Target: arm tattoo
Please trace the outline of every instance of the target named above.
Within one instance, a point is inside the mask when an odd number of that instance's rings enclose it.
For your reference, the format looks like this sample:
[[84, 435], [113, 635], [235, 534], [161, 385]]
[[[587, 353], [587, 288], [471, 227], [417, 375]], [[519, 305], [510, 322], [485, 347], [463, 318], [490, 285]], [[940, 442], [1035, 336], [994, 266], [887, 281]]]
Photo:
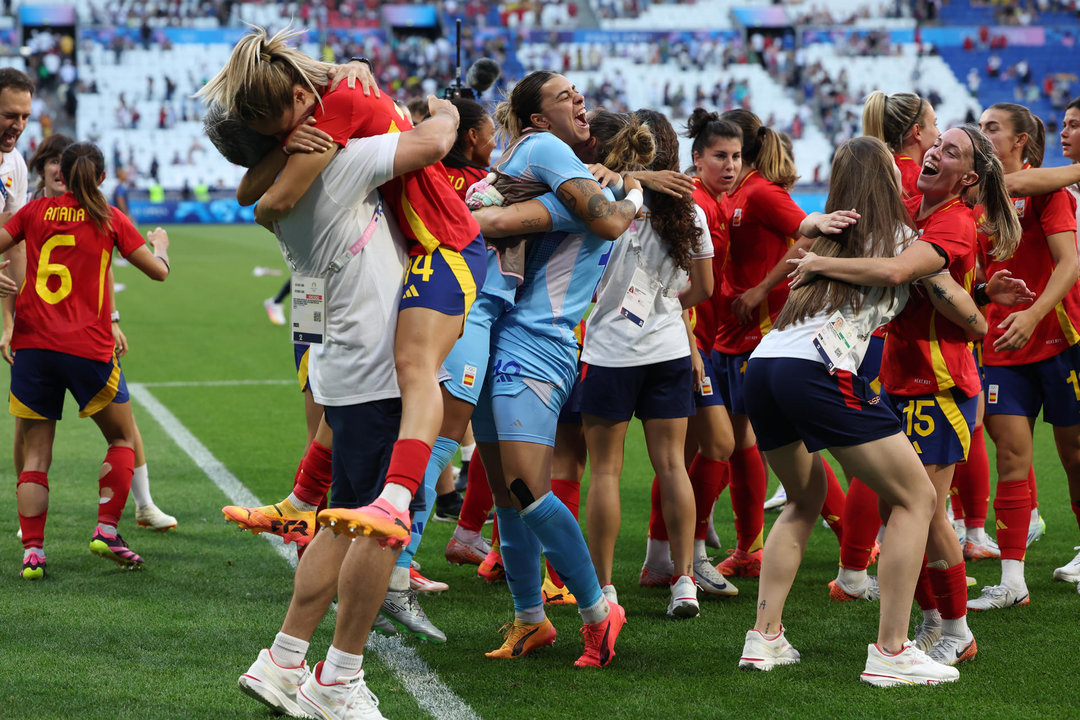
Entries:
[[969, 325], [975, 327], [977, 324], [978, 315], [974, 313], [970, 315], [966, 320]]
[[635, 214], [633, 203], [626, 201], [612, 202], [599, 190], [596, 181], [582, 178], [573, 178], [562, 184], [557, 193], [557, 197], [570, 212], [577, 214], [577, 198], [569, 189], [574, 188], [579, 196], [584, 199], [585, 206], [579, 217], [586, 222], [617, 216], [626, 219], [632, 219]]
[[763, 600], [759, 605], [759, 609], [760, 609], [764, 610], [766, 607], [766, 601]]
[[521, 220], [521, 224], [522, 228], [532, 228], [542, 225], [542, 220], [535, 218], [525, 218]]

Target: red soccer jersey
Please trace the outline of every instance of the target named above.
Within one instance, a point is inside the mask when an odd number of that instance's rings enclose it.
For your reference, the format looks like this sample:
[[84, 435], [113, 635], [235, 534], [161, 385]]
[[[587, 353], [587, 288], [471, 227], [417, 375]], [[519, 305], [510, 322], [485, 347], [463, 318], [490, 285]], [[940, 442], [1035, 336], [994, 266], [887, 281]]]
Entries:
[[[1065, 189], [1045, 195], [1013, 199], [1023, 232], [1020, 243], [1014, 255], [1006, 261], [997, 261], [989, 253], [992, 246], [991, 238], [979, 233], [980, 254], [988, 278], [1001, 269], [1011, 270], [1013, 276], [1024, 280], [1031, 291], [1041, 296], [1055, 267], [1046, 240], [1049, 235], [1062, 232], [1076, 233], [1076, 201]], [[1010, 314], [1024, 307], [1013, 308], [991, 303], [987, 309], [988, 333], [984, 339], [983, 360], [985, 365], [1017, 365], [1033, 363], [1058, 354], [1080, 341], [1080, 281], [1078, 281], [1058, 304], [1039, 322], [1026, 346], [1014, 351], [994, 350], [994, 341], [1005, 332], [997, 326]]]
[[[969, 398], [981, 390], [979, 375], [963, 329], [939, 315], [923, 291], [913, 289], [905, 308], [891, 323], [884, 347], [880, 375], [884, 389], [891, 395], [912, 396], [933, 394], [955, 386]], [[923, 233], [920, 239], [935, 246], [947, 256], [946, 267], [955, 281], [970, 292], [974, 281], [975, 267], [976, 226], [973, 212], [957, 198], [916, 224]]]
[[732, 313], [731, 306], [735, 299], [761, 281], [785, 255], [793, 243], [799, 227], [806, 215], [792, 200], [790, 194], [778, 185], [766, 180], [755, 169], [729, 194], [726, 206], [730, 211], [728, 227], [730, 241], [727, 261], [723, 268], [723, 279], [717, 305], [717, 328], [714, 349], [727, 354], [745, 353], [756, 347], [765, 333], [770, 330], [789, 294], [789, 282], [785, 279], [770, 291], [760, 308], [757, 321], [748, 325], [740, 325]]
[[917, 189], [917, 181], [921, 171], [921, 166], [909, 156], [895, 154], [893, 156], [901, 175], [901, 188], [905, 199], [916, 197], [921, 198], [922, 193]]
[[[481, 233], [479, 226], [448, 181], [447, 172], [440, 162], [430, 166], [395, 177], [381, 187], [384, 200], [393, 211], [404, 234], [410, 242], [410, 255], [420, 255], [433, 252], [440, 244], [460, 252]], [[343, 82], [337, 89], [324, 95], [314, 114], [315, 126], [328, 133], [335, 142], [343, 146], [353, 137], [368, 137], [411, 129], [412, 125], [407, 113], [401, 109], [385, 94], [378, 98], [364, 95], [361, 88], [350, 89]]]
[[106, 282], [114, 245], [126, 256], [145, 244], [143, 238], [123, 213], [112, 207], [111, 231], [103, 234], [70, 192], [54, 198], [42, 198], [28, 203], [3, 228], [16, 240], [26, 240], [26, 279], [16, 299], [15, 311], [17, 320], [13, 329], [12, 348], [16, 350], [27, 348], [52, 350], [98, 361], [107, 361], [112, 357], [114, 345], [109, 316], [111, 310]]
[[467, 192], [471, 185], [485, 178], [488, 172], [480, 168], [469, 166], [458, 168], [450, 168], [444, 166], [451, 186], [455, 190], [462, 200], [464, 200]]
[[711, 352], [715, 339], [716, 327], [716, 304], [721, 293], [722, 277], [722, 269], [728, 254], [729, 242], [727, 222], [728, 215], [724, 206], [728, 197], [716, 198], [704, 187], [699, 178], [694, 178], [695, 188], [692, 197], [695, 202], [705, 213], [707, 220], [714, 251], [712, 262], [714, 281], [714, 289], [712, 295], [691, 309], [691, 324], [698, 347], [707, 352]]

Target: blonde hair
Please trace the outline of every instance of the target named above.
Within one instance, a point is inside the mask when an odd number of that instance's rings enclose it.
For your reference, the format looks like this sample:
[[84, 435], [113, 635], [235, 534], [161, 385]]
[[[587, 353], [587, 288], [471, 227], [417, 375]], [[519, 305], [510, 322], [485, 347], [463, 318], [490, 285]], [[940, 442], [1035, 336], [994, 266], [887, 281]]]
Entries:
[[880, 91], [875, 91], [868, 96], [865, 102], [862, 119], [864, 135], [884, 141], [891, 151], [898, 154], [903, 150], [904, 141], [916, 125], [924, 127], [926, 108], [926, 103], [919, 95], [911, 93], [896, 93], [890, 96]]
[[[973, 148], [972, 167], [978, 176], [976, 197], [973, 202], [983, 207], [984, 212], [981, 221], [981, 228], [993, 241], [992, 253], [997, 260], [1007, 259], [1014, 254], [1020, 242], [1022, 231], [1013, 202], [1006, 187], [1003, 166], [988, 138], [975, 126], [966, 124], [959, 126], [971, 140]], [[966, 201], [965, 195], [968, 188], [961, 190], [961, 198]]]
[[292, 90], [295, 85], [307, 86], [321, 102], [320, 90], [328, 84], [327, 65], [312, 58], [287, 44], [288, 40], [303, 34], [304, 30], [283, 29], [269, 39], [264, 28], [253, 26], [253, 30], [236, 44], [226, 64], [195, 96], [221, 106], [226, 114], [237, 118], [247, 124], [266, 118], [278, 117], [292, 106]]

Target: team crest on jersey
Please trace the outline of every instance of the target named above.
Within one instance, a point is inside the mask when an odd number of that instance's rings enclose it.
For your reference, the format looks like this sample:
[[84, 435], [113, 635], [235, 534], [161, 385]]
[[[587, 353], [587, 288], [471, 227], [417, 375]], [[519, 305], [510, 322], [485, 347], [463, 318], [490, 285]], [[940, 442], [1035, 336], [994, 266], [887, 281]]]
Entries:
[[737, 208], [733, 210], [732, 219], [732, 227], [741, 227], [742, 212], [742, 208]]
[[476, 377], [478, 370], [477, 366], [467, 365], [463, 368], [462, 385], [470, 388], [474, 386]]
[[997, 404], [998, 401], [999, 385], [995, 384], [991, 384], [988, 386], [987, 397], [987, 404]]
[[1015, 209], [1019, 218], [1023, 218], [1025, 213], [1027, 202], [1027, 198], [1018, 198], [1013, 201]]

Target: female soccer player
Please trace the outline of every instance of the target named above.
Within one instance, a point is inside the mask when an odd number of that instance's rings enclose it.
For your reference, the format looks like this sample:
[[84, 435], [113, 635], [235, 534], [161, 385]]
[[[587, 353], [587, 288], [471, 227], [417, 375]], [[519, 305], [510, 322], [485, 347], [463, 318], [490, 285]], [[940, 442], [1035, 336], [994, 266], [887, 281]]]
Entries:
[[442, 161], [452, 188], [464, 199], [469, 188], [475, 183], [486, 177], [491, 160], [491, 154], [495, 147], [495, 131], [494, 122], [483, 106], [472, 100], [462, 98], [449, 101], [457, 108], [460, 119], [457, 140], [453, 148]]
[[[687, 136], [691, 138], [695, 176], [692, 199], [704, 213], [714, 254], [712, 266], [713, 290], [711, 297], [696, 304], [691, 311], [691, 323], [703, 375], [694, 388], [696, 414], [689, 418], [685, 458], [694, 494], [695, 514], [693, 570], [696, 583], [708, 594], [731, 595], [738, 593], [734, 584], [724, 578], [707, 559], [705, 543], [716, 499], [729, 480], [728, 460], [734, 447], [731, 421], [726, 411], [711, 359], [716, 327], [715, 308], [721, 282], [721, 269], [727, 256], [728, 240], [728, 214], [722, 206], [741, 171], [742, 133], [736, 125], [698, 107], [687, 122]], [[658, 479], [654, 478], [646, 555], [639, 581], [642, 586], [669, 586], [673, 570], [668, 533], [664, 520]]]
[[[406, 234], [412, 259], [400, 305], [394, 357], [403, 404], [400, 432], [382, 495], [371, 505], [357, 509], [351, 521], [395, 547], [407, 543], [411, 536], [408, 506], [423, 480], [442, 418], [443, 405], [437, 378], [440, 366], [461, 332], [466, 316], [485, 277], [485, 253], [478, 227], [451, 186], [441, 165], [437, 164], [391, 179], [382, 190], [385, 202]], [[227, 64], [198, 94], [217, 103], [258, 132], [285, 138], [310, 117], [315, 128], [329, 134], [333, 145], [343, 146], [348, 139], [407, 130], [413, 126], [407, 115], [387, 96], [373, 97], [346, 85], [328, 91], [327, 67], [285, 44], [296, 32], [283, 31], [271, 38], [259, 27], [236, 45]], [[244, 176], [237, 197], [246, 204], [256, 201], [256, 220], [267, 225], [286, 215], [333, 156], [331, 152], [286, 154], [273, 152]]]
[[[616, 539], [621, 519], [619, 493], [625, 436], [631, 417], [637, 414], [644, 424], [646, 441], [663, 497], [674, 565], [668, 615], [693, 618], [699, 612], [693, 573], [693, 495], [684, 459], [686, 420], [693, 411], [694, 366], [682, 310], [708, 298], [712, 291], [711, 246], [704, 214], [688, 197], [675, 198], [649, 191], [645, 196], [645, 216], [615, 246], [598, 289], [595, 306], [586, 323], [582, 380], [582, 420], [592, 468], [587, 507], [590, 554], [602, 588], [611, 585]], [[634, 141], [657, 148], [649, 170], [676, 170], [678, 162], [678, 139], [667, 118], [652, 111], [639, 110], [628, 118]], [[591, 125], [624, 121], [603, 110], [591, 119]]]
[[24, 552], [22, 578], [35, 579], [45, 575], [44, 530], [48, 506], [48, 476], [56, 422], [61, 417], [65, 388], [70, 388], [80, 407], [80, 417], [93, 417], [109, 445], [102, 468], [98, 524], [90, 543], [91, 552], [129, 568], [138, 568], [143, 560], [129, 548], [116, 530], [130, 489], [134, 460], [135, 428], [124, 380], [114, 355], [114, 344], [104, 292], [113, 246], [152, 279], [163, 281], [169, 274], [167, 234], [159, 228], [149, 234], [153, 254], [125, 215], [108, 205], [97, 186], [104, 180], [104, 160], [99, 149], [88, 142], [69, 146], [61, 157], [61, 174], [69, 191], [58, 197], [37, 199], [26, 205], [0, 231], [0, 253], [25, 240], [27, 252], [27, 278], [15, 301], [17, 318], [12, 339], [14, 354], [9, 410], [21, 421], [24, 437], [25, 461], [17, 482], [17, 501]]
[[[958, 679], [958, 672], [930, 659], [907, 639], [909, 611], [935, 495], [915, 450], [900, 431], [898, 419], [856, 372], [873, 330], [896, 315], [905, 302], [907, 288], [861, 287], [823, 278], [807, 284], [804, 264], [796, 268], [794, 289], [774, 327], [751, 355], [746, 373], [746, 403], [760, 443], [787, 491], [787, 503], [766, 540], [755, 625], [747, 634], [739, 667], [763, 670], [799, 662], [800, 654], [787, 642], [782, 621], [783, 607], [827, 490], [822, 461], [810, 453], [828, 447], [848, 473], [857, 475], [876, 491], [890, 510], [880, 565], [881, 615], [877, 642], [870, 645], [862, 680], [878, 686], [948, 682]], [[824, 235], [812, 247], [818, 269], [832, 262], [878, 266], [903, 257], [917, 245], [901, 198], [900, 174], [884, 144], [873, 138], [862, 137], [845, 142], [835, 153], [826, 210], [854, 208], [861, 213], [856, 224], [819, 224], [816, 234]], [[985, 323], [962, 288], [947, 275], [928, 278], [932, 292], [962, 322], [970, 315], [972, 327], [985, 333]]]
[[[978, 650], [966, 621], [966, 577], [962, 550], [944, 510], [955, 464], [966, 456], [981, 384], [965, 331], [955, 325], [939, 322], [938, 313], [926, 297], [918, 294], [910, 299], [904, 312], [892, 322], [883, 353], [881, 376], [883, 385], [939, 496], [931, 524], [926, 550], [929, 583], [942, 619], [940, 628], [925, 622], [917, 640], [930, 645], [930, 656], [950, 665], [973, 657]], [[971, 286], [975, 270], [975, 217], [966, 203], [969, 189], [976, 187], [983, 210], [982, 226], [995, 238], [993, 253], [1002, 260], [1012, 255], [1020, 239], [1019, 227], [1005, 188], [1003, 172], [988, 140], [976, 127], [964, 126], [944, 132], [926, 154], [918, 183], [922, 198], [907, 203], [922, 234], [919, 241], [898, 256], [874, 262], [815, 257], [808, 268], [802, 260], [795, 273], [818, 272], [834, 279], [865, 285], [893, 284], [913, 280], [945, 268], [965, 289]], [[1000, 274], [992, 276], [986, 292], [1009, 305], [1031, 298], [1021, 283]]]
[[[1024, 281], [1038, 298], [1029, 306], [1016, 312], [991, 304], [987, 317], [990, 327], [983, 348], [987, 394], [987, 428], [995, 444], [998, 481], [994, 503], [1002, 566], [1001, 584], [983, 587], [982, 595], [967, 604], [971, 610], [987, 610], [1028, 604], [1030, 598], [1023, 573], [1032, 502], [1028, 476], [1032, 461], [1034, 424], [1041, 411], [1045, 422], [1052, 424], [1059, 457], [1065, 470], [1073, 503], [1080, 499], [1080, 381], [1075, 380], [1080, 366], [1080, 295], [1076, 235], [1076, 201], [1063, 188], [1053, 193], [1031, 197], [1012, 197], [1023, 233], [1017, 252], [1009, 258], [983, 256], [988, 276], [1005, 269]], [[984, 110], [979, 126], [991, 141], [1006, 174], [1042, 164], [1045, 140], [1043, 123], [1026, 108], [1012, 103], [997, 103]], [[983, 252], [991, 246], [991, 238], [980, 236]], [[1076, 393], [1061, 392], [1071, 381]]]

